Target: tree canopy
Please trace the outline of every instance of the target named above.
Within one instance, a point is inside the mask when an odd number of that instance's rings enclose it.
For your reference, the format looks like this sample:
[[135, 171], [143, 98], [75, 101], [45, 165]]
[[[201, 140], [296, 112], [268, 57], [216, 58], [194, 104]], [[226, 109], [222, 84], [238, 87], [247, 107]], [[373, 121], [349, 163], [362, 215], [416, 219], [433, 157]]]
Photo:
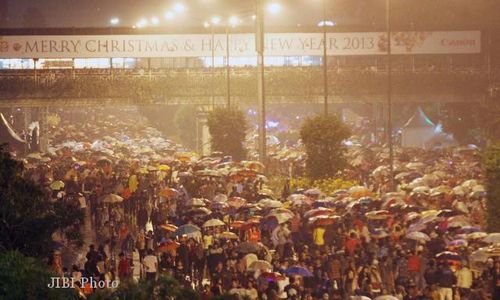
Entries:
[[341, 142], [345, 140], [351, 135], [350, 129], [335, 116], [330, 114], [329, 116], [319, 115], [305, 120], [301, 127], [300, 134], [307, 154], [306, 165], [307, 173], [310, 178], [315, 179], [326, 178], [335, 176], [345, 166], [346, 162], [344, 155], [345, 149]]
[[42, 257], [47, 257], [53, 248], [52, 234], [58, 230], [63, 230], [67, 232], [67, 237], [73, 242], [82, 242], [77, 230], [79, 225], [83, 220], [83, 214], [75, 204], [67, 203], [61, 200], [54, 202], [47, 195], [41, 187], [23, 177], [24, 168], [23, 163], [12, 158], [10, 153], [1, 146], [0, 154], [0, 251], [16, 250], [27, 256]]
[[231, 156], [236, 160], [243, 160], [246, 156], [246, 150], [243, 145], [248, 127], [244, 113], [240, 110], [229, 108], [217, 108], [211, 112], [208, 117], [208, 125], [211, 138], [211, 147], [212, 151], [218, 151]]

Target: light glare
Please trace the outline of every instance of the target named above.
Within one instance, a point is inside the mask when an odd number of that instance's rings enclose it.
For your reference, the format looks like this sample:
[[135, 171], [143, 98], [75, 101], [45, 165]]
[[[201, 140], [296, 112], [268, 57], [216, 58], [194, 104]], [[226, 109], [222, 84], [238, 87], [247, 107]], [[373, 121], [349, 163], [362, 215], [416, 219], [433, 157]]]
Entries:
[[174, 5], [174, 11], [178, 13], [182, 13], [186, 11], [186, 7], [181, 3], [179, 2]]
[[282, 6], [278, 3], [274, 3], [276, 2], [268, 4], [267, 8], [268, 12], [272, 14], [276, 14], [280, 12], [282, 10]]
[[154, 15], [151, 19], [151, 23], [154, 25], [158, 25], [159, 23], [159, 18], [155, 16]]
[[235, 16], [231, 16], [229, 19], [229, 24], [234, 27], [238, 25], [240, 22], [239, 18]]
[[120, 22], [119, 18], [113, 17], [115, 18], [111, 18], [110, 20], [110, 24], [113, 25], [118, 25]]
[[215, 25], [219, 24], [221, 20], [220, 17], [216, 16], [214, 16], [213, 18], [212, 16], [211, 23]]
[[166, 11], [164, 15], [165, 19], [170, 20], [172, 20], [174, 17], [174, 13], [171, 11]]

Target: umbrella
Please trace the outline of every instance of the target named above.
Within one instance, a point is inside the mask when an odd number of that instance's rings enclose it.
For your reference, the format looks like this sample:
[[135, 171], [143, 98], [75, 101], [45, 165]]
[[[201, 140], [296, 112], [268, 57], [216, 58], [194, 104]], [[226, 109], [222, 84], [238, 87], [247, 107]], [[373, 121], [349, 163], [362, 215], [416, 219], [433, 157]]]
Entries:
[[266, 216], [266, 218], [275, 218], [278, 222], [278, 224], [282, 224], [286, 222], [292, 218], [294, 216], [287, 213], [273, 212]]
[[42, 157], [41, 153], [31, 153], [29, 154], [25, 157], [36, 160], [41, 160], [42, 158]]
[[481, 248], [473, 252], [469, 257], [469, 258], [471, 261], [482, 262], [486, 262], [490, 256], [488, 253], [487, 248], [485, 247], [483, 248]]
[[300, 266], [292, 266], [285, 270], [285, 273], [289, 276], [296, 276], [309, 277], [313, 277], [313, 275], [307, 268]]
[[170, 239], [166, 241], [159, 244], [158, 251], [163, 252], [165, 252], [175, 250], [180, 246], [180, 243], [177, 242]]
[[321, 194], [321, 191], [320, 190], [316, 188], [311, 188], [313, 189], [309, 189], [304, 192], [305, 196], [306, 195], [316, 196]]
[[230, 226], [232, 228], [240, 228], [246, 223], [243, 221], [235, 221], [231, 223]]
[[256, 255], [252, 253], [245, 255], [242, 259], [244, 262], [247, 269], [253, 262], [258, 260], [258, 259], [257, 255]]
[[450, 247], [456, 248], [459, 247], [467, 247], [468, 245], [467, 241], [463, 239], [456, 239], [458, 240], [454, 240], [448, 243], [447, 246]]
[[220, 239], [234, 240], [238, 240], [239, 239], [238, 235], [232, 232], [226, 231], [217, 235], [216, 237]]
[[170, 188], [166, 188], [160, 192], [160, 196], [167, 198], [170, 198], [175, 197], [179, 195], [179, 193], [176, 189]]
[[283, 202], [282, 204], [280, 201], [269, 199], [263, 199], [258, 202], [259, 207], [260, 206], [266, 208], [279, 208], [283, 206]]
[[292, 202], [299, 201], [308, 201], [308, 200], [307, 196], [306, 196], [302, 194], [293, 194], [289, 196], [288, 196], [287, 200]]
[[123, 199], [122, 197], [115, 194], [108, 194], [102, 198], [103, 203], [119, 203], [123, 201]]
[[491, 243], [499, 243], [500, 241], [500, 233], [491, 233], [483, 239], [484, 242]]
[[305, 218], [309, 218], [318, 216], [323, 215], [330, 215], [334, 214], [335, 211], [332, 209], [321, 207], [320, 208], [314, 209], [307, 211], [304, 215]]
[[160, 165], [156, 168], [161, 171], [166, 171], [170, 170], [170, 167], [167, 165]]
[[273, 269], [272, 265], [268, 262], [264, 260], [256, 260], [251, 263], [248, 269], [255, 271], [259, 270], [262, 271], [267, 272], [265, 271], [270, 271]]
[[368, 218], [366, 219], [378, 220], [382, 220], [386, 219], [391, 216], [390, 212], [386, 210], [380, 210], [376, 211], [372, 211], [365, 214], [365, 216]]
[[186, 206], [197, 207], [204, 207], [205, 205], [206, 199], [200, 198], [193, 198], [189, 200], [188, 200], [186, 204]]
[[179, 228], [173, 224], [163, 224], [165, 225], [160, 225], [161, 228], [167, 231], [172, 232], [174, 232]]
[[236, 247], [236, 251], [237, 251], [240, 253], [246, 254], [249, 253], [254, 253], [259, 252], [262, 248], [262, 244], [258, 243], [248, 242], [242, 242]]
[[228, 204], [224, 202], [213, 202], [210, 204], [210, 208], [213, 209], [224, 209], [228, 207]]
[[259, 278], [262, 278], [268, 281], [272, 281], [276, 282], [277, 281], [281, 281], [286, 279], [286, 277], [279, 273], [275, 272], [265, 272], [261, 274]]
[[50, 184], [50, 188], [53, 190], [60, 190], [64, 188], [65, 184], [63, 181], [55, 181]]
[[228, 200], [227, 196], [223, 194], [218, 194], [214, 197], [213, 201], [216, 202], [227, 202]]
[[191, 209], [185, 213], [188, 215], [201, 215], [201, 216], [205, 215], [209, 215], [213, 212], [212, 211], [205, 207], [199, 207]]
[[391, 295], [382, 295], [377, 297], [373, 300], [398, 300], [400, 299]]
[[406, 235], [406, 238], [409, 239], [420, 241], [430, 241], [430, 237], [426, 234], [422, 232], [416, 231], [417, 232], [412, 232]]
[[461, 261], [462, 259], [462, 258], [458, 253], [449, 251], [445, 251], [436, 255], [436, 258], [440, 260], [457, 261]]
[[210, 219], [204, 223], [202, 227], [205, 228], [210, 227], [225, 226], [226, 224], [222, 221], [218, 219]]
[[235, 208], [239, 208], [246, 204], [247, 201], [243, 198], [239, 197], [231, 197], [227, 202], [228, 205]]
[[198, 226], [191, 224], [186, 224], [179, 227], [178, 228], [175, 232], [175, 235], [178, 236], [187, 235], [192, 234], [196, 232], [200, 232], [201, 230]]
[[483, 239], [488, 236], [488, 234], [484, 232], [472, 232], [474, 233], [470, 233], [467, 235], [467, 239], [470, 240]]
[[309, 223], [314, 225], [315, 226], [326, 226], [331, 225], [340, 220], [340, 216], [336, 216], [318, 215], [320, 216], [316, 216], [309, 219]]
[[353, 300], [371, 300], [371, 298], [364, 296], [350, 296], [350, 298], [348, 299]]

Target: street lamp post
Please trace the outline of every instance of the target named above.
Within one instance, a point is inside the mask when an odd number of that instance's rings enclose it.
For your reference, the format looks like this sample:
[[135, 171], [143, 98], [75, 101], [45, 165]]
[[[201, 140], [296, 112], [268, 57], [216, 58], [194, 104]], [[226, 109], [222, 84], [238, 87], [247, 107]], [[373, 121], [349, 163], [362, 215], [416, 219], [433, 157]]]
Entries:
[[325, 116], [328, 115], [328, 84], [327, 63], [327, 44], [326, 13], [326, 1], [328, 0], [323, 0], [323, 77], [324, 99], [324, 112]]
[[256, 0], [256, 39], [255, 37], [257, 54], [257, 87], [258, 109], [259, 114], [258, 118], [259, 140], [259, 160], [262, 164], [266, 162], [266, 115], [264, 81], [264, 7], [264, 0]]
[[389, 158], [390, 180], [389, 178], [390, 190], [393, 191], [394, 189], [394, 158], [392, 128], [392, 72], [391, 49], [391, 4], [390, 0], [386, 0], [386, 18], [387, 40], [387, 65], [388, 69], [387, 92], [387, 104], [388, 108], [387, 127], [387, 138], [389, 149]]
[[216, 108], [215, 107], [215, 94], [214, 96], [215, 90], [214, 91], [215, 81], [215, 39], [214, 26], [210, 26], [211, 30], [211, 101], [212, 109]]
[[228, 24], [226, 27], [226, 65], [227, 85], [227, 108], [230, 108], [231, 104], [230, 79], [230, 64], [229, 59], [230, 61], [230, 52], [229, 29], [230, 31]]

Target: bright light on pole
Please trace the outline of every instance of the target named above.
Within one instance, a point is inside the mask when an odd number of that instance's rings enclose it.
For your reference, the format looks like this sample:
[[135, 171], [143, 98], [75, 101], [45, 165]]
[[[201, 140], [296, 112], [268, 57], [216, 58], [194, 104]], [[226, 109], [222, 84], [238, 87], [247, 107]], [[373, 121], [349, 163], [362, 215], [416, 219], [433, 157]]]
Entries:
[[267, 6], [267, 11], [272, 14], [276, 14], [280, 12], [282, 10], [282, 6], [278, 3], [274, 2], [273, 3], [269, 3]]
[[337, 24], [333, 21], [329, 20], [323, 20], [325, 21], [321, 20], [323, 21], [319, 21], [317, 25], [319, 27], [327, 26], [328, 27], [332, 27], [336, 25]]
[[170, 11], [166, 11], [164, 15], [164, 18], [167, 20], [172, 20], [174, 18], [174, 14], [173, 12], [169, 10]]
[[219, 24], [221, 22], [221, 18], [217, 16], [215, 16], [211, 18], [211, 23], [215, 25]]
[[151, 19], [151, 23], [154, 25], [158, 25], [159, 23], [159, 18], [155, 16], [154, 15]]
[[182, 13], [186, 11], [186, 7], [181, 3], [179, 2], [174, 5], [174, 11], [178, 13]]
[[148, 20], [144, 18], [140, 20], [136, 23], [135, 27], [136, 26], [138, 28], [142, 28], [148, 25]]
[[209, 28], [210, 27], [210, 23], [206, 21], [203, 23], [204, 28]]
[[233, 27], [237, 26], [240, 22], [239, 18], [235, 16], [231, 16], [228, 21], [229, 25]]
[[120, 22], [119, 18], [114, 17], [110, 19], [110, 24], [113, 25], [118, 25]]

